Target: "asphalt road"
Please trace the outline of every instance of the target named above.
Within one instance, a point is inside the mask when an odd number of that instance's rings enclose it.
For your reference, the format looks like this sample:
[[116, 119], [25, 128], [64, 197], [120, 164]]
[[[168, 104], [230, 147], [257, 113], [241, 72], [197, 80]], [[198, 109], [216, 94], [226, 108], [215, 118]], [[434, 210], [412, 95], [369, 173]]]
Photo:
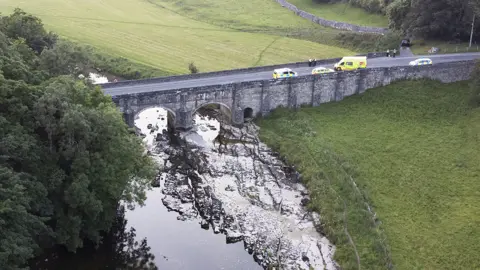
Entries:
[[[105, 89], [104, 92], [112, 96], [137, 93], [175, 89], [212, 85], [240, 82], [272, 79], [273, 69], [272, 71], [268, 71], [253, 73], [243, 73], [228, 75], [178, 81], [139, 85], [133, 86], [122, 86]], [[407, 66], [411, 61], [421, 57], [427, 57], [432, 59], [433, 64], [448, 62], [480, 59], [480, 53], [458, 53], [456, 54], [430, 55], [410, 57], [403, 57], [389, 58], [385, 57], [368, 59], [368, 68], [384, 67], [401, 66]], [[299, 76], [311, 74], [312, 67], [304, 67], [295, 69]], [[334, 62], [322, 65], [321, 66], [333, 68]]]

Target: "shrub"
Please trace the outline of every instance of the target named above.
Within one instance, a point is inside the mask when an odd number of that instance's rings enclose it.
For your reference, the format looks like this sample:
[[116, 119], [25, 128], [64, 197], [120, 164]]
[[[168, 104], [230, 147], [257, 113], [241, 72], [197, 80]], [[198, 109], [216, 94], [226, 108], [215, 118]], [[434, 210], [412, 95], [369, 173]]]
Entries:
[[377, 42], [382, 36], [377, 34], [367, 33], [343, 32], [341, 32], [334, 38], [341, 47], [353, 48], [351, 49], [361, 52], [371, 52], [375, 50], [375, 46]]
[[400, 32], [391, 31], [377, 39], [375, 46], [375, 51], [384, 51], [388, 49], [391, 49], [398, 48], [400, 44], [403, 37], [403, 36]]
[[196, 66], [193, 62], [191, 62], [188, 67], [188, 68], [191, 73], [191, 74], [195, 74], [199, 72], [198, 68]]

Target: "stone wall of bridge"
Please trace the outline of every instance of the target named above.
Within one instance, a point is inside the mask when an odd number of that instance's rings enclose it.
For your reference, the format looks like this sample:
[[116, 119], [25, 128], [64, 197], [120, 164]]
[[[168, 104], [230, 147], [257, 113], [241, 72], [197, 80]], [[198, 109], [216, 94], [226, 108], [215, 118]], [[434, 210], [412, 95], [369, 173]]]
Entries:
[[426, 66], [378, 68], [372, 68], [348, 72], [338, 72], [326, 74], [311, 75], [275, 80], [266, 80], [178, 89], [125, 95], [112, 97], [114, 101], [124, 113], [128, 124], [132, 126], [135, 116], [142, 110], [152, 107], [162, 107], [168, 110], [175, 120], [176, 128], [185, 130], [192, 127], [192, 116], [198, 108], [211, 103], [221, 104], [230, 110], [233, 124], [241, 125], [244, 121], [244, 110], [248, 108], [253, 109], [253, 115], [264, 116], [278, 107], [297, 108], [303, 105], [318, 106], [323, 103], [341, 100], [345, 97], [362, 93], [369, 89], [386, 85], [399, 80], [408, 80], [426, 78], [437, 80], [445, 83], [468, 80], [473, 69], [475, 61], [461, 61], [457, 62], [441, 63], [430, 66]]

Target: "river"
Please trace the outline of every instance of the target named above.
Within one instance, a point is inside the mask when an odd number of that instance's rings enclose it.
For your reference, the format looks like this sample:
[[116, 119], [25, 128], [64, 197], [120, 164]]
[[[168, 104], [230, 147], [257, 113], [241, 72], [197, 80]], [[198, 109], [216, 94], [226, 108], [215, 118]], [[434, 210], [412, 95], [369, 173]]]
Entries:
[[147, 192], [147, 199], [143, 207], [137, 206], [133, 209], [121, 208], [116, 224], [99, 248], [88, 245], [73, 255], [63, 250], [48, 251], [31, 265], [33, 269], [193, 269], [197, 270], [226, 269], [339, 269], [333, 258], [335, 247], [321, 234], [320, 217], [316, 214], [307, 211], [305, 207], [309, 200], [308, 192], [301, 183], [301, 175], [278, 159], [278, 155], [258, 140], [259, 128], [252, 123], [246, 123], [242, 129], [219, 123], [220, 109], [201, 109], [194, 117], [194, 127], [191, 131], [177, 134], [173, 142], [167, 131], [167, 111], [160, 108], [151, 108], [140, 113], [135, 120], [136, 129], [142, 136], [148, 153], [162, 167], [152, 189]]

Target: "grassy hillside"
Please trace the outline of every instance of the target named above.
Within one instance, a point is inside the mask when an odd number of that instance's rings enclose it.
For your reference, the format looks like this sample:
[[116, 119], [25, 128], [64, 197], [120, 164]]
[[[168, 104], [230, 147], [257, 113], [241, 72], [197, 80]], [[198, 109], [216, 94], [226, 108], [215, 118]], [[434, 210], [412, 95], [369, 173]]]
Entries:
[[325, 19], [365, 26], [382, 27], [388, 27], [388, 17], [377, 14], [368, 13], [364, 9], [351, 6], [351, 5], [343, 3], [334, 3], [330, 4], [326, 3], [317, 3], [312, 0], [287, 0], [298, 8]]
[[63, 0], [39, 0], [33, 1], [5, 0], [0, 2], [0, 11], [7, 13], [18, 7], [43, 19], [46, 27], [69, 39], [92, 45], [116, 56], [122, 56], [137, 62], [175, 73], [188, 73], [188, 63], [193, 61], [201, 71], [209, 71], [304, 60], [313, 57], [321, 58], [347, 55], [354, 52], [304, 40], [288, 38], [287, 36], [306, 37], [332, 45], [334, 36], [338, 31], [321, 27], [301, 18], [286, 10], [276, 3], [268, 0], [235, 1], [203, 1], [201, 5], [196, 1], [177, 2], [152, 0], [106, 0], [102, 1], [88, 0], [83, 1]]
[[[384, 265], [393, 262], [397, 269], [480, 269], [478, 258], [480, 251], [480, 180], [480, 109], [473, 109], [467, 105], [470, 91], [467, 83], [442, 84], [430, 81], [406, 81], [392, 84], [386, 87], [368, 90], [364, 95], [350, 97], [341, 102], [327, 104], [314, 108], [303, 108], [297, 112], [278, 110], [266, 119], [260, 121], [262, 139], [279, 150], [291, 162], [297, 165], [312, 192], [312, 205], [324, 218], [325, 230], [339, 247], [336, 256], [345, 269], [357, 269], [355, 252], [359, 254], [361, 269], [385, 269]], [[377, 214], [378, 221], [368, 212], [365, 203], [369, 204]], [[358, 189], [351, 182], [356, 181]]]

